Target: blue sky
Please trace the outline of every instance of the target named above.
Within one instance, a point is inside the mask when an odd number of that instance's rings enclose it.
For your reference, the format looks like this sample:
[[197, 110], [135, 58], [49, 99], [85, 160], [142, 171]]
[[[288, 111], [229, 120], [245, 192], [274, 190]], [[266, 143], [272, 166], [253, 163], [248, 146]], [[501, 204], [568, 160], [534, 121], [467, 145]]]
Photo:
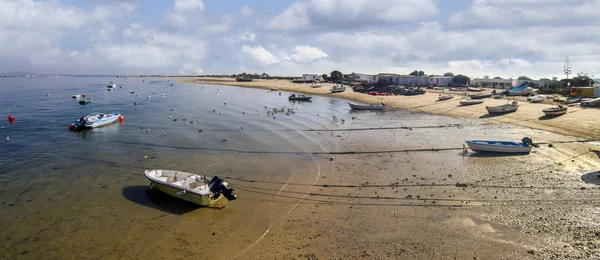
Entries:
[[261, 1], [221, 0], [56, 0], [44, 1], [22, 0], [0, 0], [0, 72], [21, 71], [68, 74], [168, 74], [172, 75], [225, 74], [246, 72], [267, 73], [274, 75], [298, 76], [303, 73], [328, 73], [336, 69], [346, 73], [356, 72], [369, 73], [386, 72], [406, 74], [414, 70], [423, 70], [428, 74], [459, 73], [474, 77], [488, 76], [515, 77], [526, 74], [532, 78], [562, 76], [563, 60], [568, 54], [572, 62], [573, 71], [600, 75], [600, 20], [600, 0], [329, 0]]

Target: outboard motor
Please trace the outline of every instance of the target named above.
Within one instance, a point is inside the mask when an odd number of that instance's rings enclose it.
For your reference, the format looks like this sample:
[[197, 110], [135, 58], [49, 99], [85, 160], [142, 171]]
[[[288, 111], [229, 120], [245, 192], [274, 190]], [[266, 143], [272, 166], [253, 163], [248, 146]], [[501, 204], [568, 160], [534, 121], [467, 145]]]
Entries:
[[219, 176], [214, 176], [210, 181], [208, 184], [209, 188], [213, 193], [218, 194], [220, 193], [224, 195], [227, 199], [231, 201], [236, 199], [237, 197], [233, 189], [229, 189], [223, 184], [223, 180], [218, 177]]
[[535, 147], [538, 147], [538, 145], [534, 144], [531, 138], [527, 137], [525, 137], [522, 139], [522, 143], [528, 145]]
[[73, 124], [73, 130], [76, 131], [80, 131], [84, 129], [87, 122], [87, 118], [85, 117], [81, 117], [77, 122]]

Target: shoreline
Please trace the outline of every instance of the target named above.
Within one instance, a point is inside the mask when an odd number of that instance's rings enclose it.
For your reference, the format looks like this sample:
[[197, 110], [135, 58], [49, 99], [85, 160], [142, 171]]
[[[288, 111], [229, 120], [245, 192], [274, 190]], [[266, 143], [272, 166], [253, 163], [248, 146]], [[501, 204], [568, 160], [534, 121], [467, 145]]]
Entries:
[[[332, 94], [328, 90], [335, 84], [325, 83], [319, 88], [313, 88], [308, 84], [294, 83], [284, 80], [264, 80], [260, 79], [249, 82], [238, 82], [232, 78], [192, 78], [184, 80], [177, 78], [179, 82], [199, 84], [227, 85], [241, 87], [258, 88], [271, 90], [275, 88], [279, 91], [297, 92], [301, 93], [332, 96], [369, 104], [378, 104], [384, 101], [388, 107], [394, 109], [404, 109], [416, 112], [422, 112], [431, 114], [480, 119], [493, 122], [504, 123], [585, 139], [600, 139], [600, 125], [594, 123], [599, 117], [599, 110], [592, 108], [582, 108], [578, 106], [569, 106], [567, 114], [557, 117], [546, 118], [541, 110], [550, 107], [557, 105], [549, 100], [542, 103], [528, 103], [525, 97], [513, 97], [498, 100], [489, 98], [484, 100], [484, 104], [465, 106], [459, 106], [458, 101], [464, 92], [447, 91], [443, 93], [457, 94], [455, 98], [444, 101], [437, 101], [438, 95], [443, 92], [439, 90], [428, 90], [424, 95], [410, 96], [372, 96], [367, 94], [354, 92], [349, 87], [345, 92]], [[489, 115], [484, 107], [501, 105], [512, 99], [520, 100], [518, 110], [512, 113], [497, 115]]]

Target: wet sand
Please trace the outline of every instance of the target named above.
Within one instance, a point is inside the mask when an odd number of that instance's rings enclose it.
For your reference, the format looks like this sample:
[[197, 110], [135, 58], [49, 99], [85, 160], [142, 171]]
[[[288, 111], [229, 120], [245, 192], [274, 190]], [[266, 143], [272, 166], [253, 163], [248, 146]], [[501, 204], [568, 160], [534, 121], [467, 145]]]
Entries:
[[[448, 101], [437, 101], [440, 91], [428, 90], [426, 94], [415, 96], [372, 96], [361, 93], [355, 93], [349, 88], [343, 93], [330, 94], [329, 90], [333, 84], [325, 84], [320, 88], [311, 88], [309, 84], [292, 83], [286, 80], [255, 80], [251, 82], [238, 82], [231, 78], [186, 78], [181, 81], [202, 84], [218, 84], [269, 89], [276, 88], [280, 90], [295, 92], [302, 92], [314, 94], [325, 94], [366, 103], [375, 104], [384, 102], [391, 108], [404, 109], [435, 114], [482, 119], [493, 122], [500, 122], [507, 123], [587, 139], [600, 139], [600, 126], [597, 122], [599, 118], [599, 109], [593, 108], [582, 108], [578, 106], [570, 106], [567, 114], [557, 117], [545, 117], [541, 109], [557, 106], [550, 100], [544, 103], [528, 103], [524, 97], [513, 97], [497, 100], [489, 98], [482, 104], [467, 106], [459, 106], [459, 95]], [[521, 100], [517, 112], [496, 116], [489, 116], [484, 106], [495, 106], [505, 104], [507, 99], [514, 99]], [[463, 92], [454, 92], [446, 91], [446, 93], [463, 94]]]

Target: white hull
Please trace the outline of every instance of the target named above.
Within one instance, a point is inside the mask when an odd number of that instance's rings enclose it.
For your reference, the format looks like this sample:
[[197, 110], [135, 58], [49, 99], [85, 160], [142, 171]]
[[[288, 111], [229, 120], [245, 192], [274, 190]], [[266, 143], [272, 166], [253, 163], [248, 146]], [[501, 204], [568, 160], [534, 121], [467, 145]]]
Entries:
[[515, 112], [518, 108], [519, 105], [518, 105], [517, 101], [513, 101], [513, 103], [511, 104], [507, 104], [499, 106], [495, 106], [489, 107], [491, 106], [486, 106], [487, 111], [491, 114], [498, 113], [506, 113]]
[[319, 88], [323, 86], [320, 84], [312, 84], [311, 87], [314, 88]]
[[117, 121], [118, 119], [121, 115], [119, 114], [103, 114], [105, 115], [101, 118], [96, 117], [98, 116], [88, 116], [87, 120], [89, 121], [84, 125], [88, 128], [95, 128], [100, 127], [111, 124]]
[[349, 106], [353, 109], [360, 110], [383, 110], [385, 106], [386, 105], [364, 105], [348, 102]]
[[537, 90], [530, 87], [528, 87], [522, 90], [514, 91], [510, 91], [509, 89], [508, 94], [510, 96], [521, 96], [525, 95], [534, 94], [538, 91]]
[[467, 141], [467, 144], [471, 150], [475, 151], [484, 152], [510, 153], [529, 153], [533, 147], [529, 146], [504, 146], [499, 143], [497, 145], [493, 144], [474, 143], [472, 142]]
[[449, 100], [453, 98], [455, 96], [453, 95], [441, 95], [443, 96], [439, 96], [438, 100], [440, 101]]
[[82, 96], [78, 95], [72, 95], [72, 98], [77, 99], [78, 99]]
[[543, 111], [545, 115], [552, 116], [554, 116], [566, 114], [567, 110], [560, 110], [558, 111]]
[[461, 105], [469, 105], [480, 104], [484, 102], [483, 100], [479, 99], [470, 99], [468, 100], [461, 100], [459, 101]]
[[[208, 184], [208, 179], [204, 176], [187, 172], [167, 170], [146, 170], [145, 173], [146, 178], [150, 180], [153, 187], [158, 189], [167, 194], [202, 206], [208, 206], [217, 201], [223, 198], [223, 194], [216, 194], [211, 191]], [[227, 183], [222, 183], [226, 187]]]
[[545, 98], [543, 97], [535, 96], [537, 97], [532, 97], [530, 100], [531, 103], [540, 103], [545, 101]]

